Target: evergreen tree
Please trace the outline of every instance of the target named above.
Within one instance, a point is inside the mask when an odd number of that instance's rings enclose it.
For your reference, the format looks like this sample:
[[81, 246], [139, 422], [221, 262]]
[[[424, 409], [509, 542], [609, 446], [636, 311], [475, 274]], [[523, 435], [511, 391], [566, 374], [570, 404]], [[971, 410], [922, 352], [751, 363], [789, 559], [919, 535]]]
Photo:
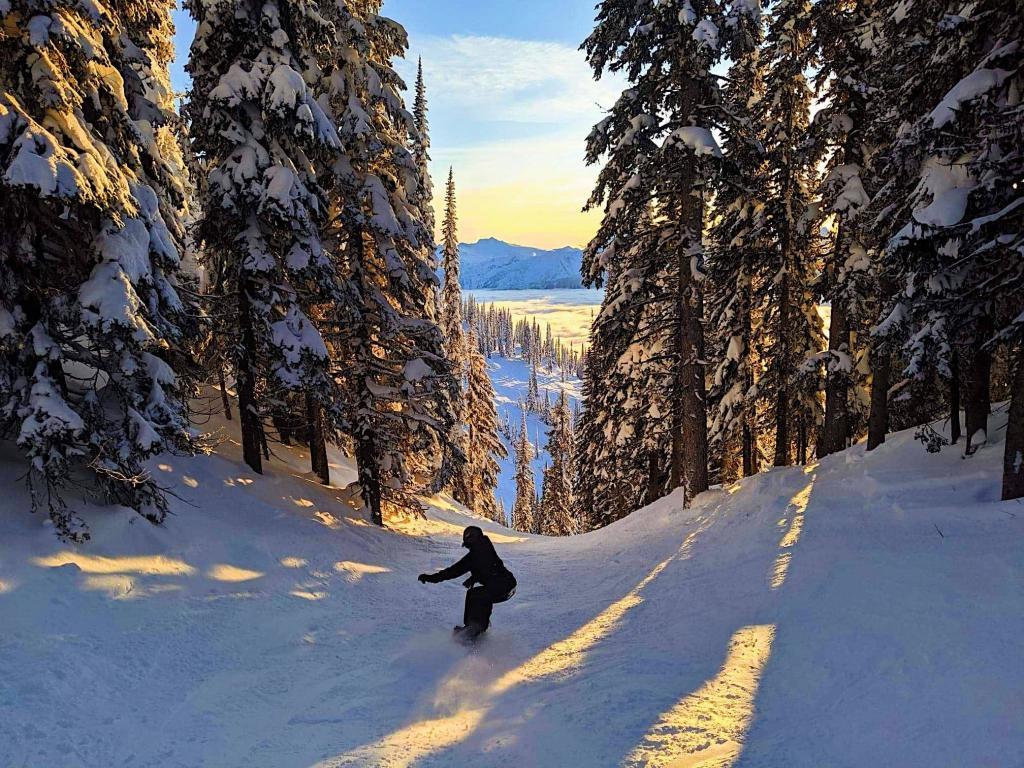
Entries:
[[478, 348], [472, 329], [468, 336], [467, 343], [470, 353], [468, 384], [465, 395], [466, 445], [466, 474], [469, 493], [467, 504], [472, 510], [502, 525], [508, 524], [496, 503], [495, 493], [500, 473], [498, 460], [507, 457], [507, 451], [498, 434], [498, 419], [495, 404], [495, 395], [485, 359]]
[[442, 298], [441, 326], [448, 355], [459, 371], [464, 371], [470, 354], [464, 335], [463, 320], [461, 312], [462, 300], [460, 283], [459, 246], [457, 227], [456, 195], [453, 170], [450, 169], [447, 183], [445, 215], [442, 224], [442, 265], [445, 275]]
[[575, 447], [572, 418], [563, 389], [553, 412], [551, 427], [548, 433], [547, 448], [551, 463], [544, 471], [544, 491], [541, 500], [546, 535], [567, 536], [581, 533], [586, 530], [575, 492], [576, 473], [575, 462]]
[[429, 169], [430, 149], [428, 110], [422, 60], [418, 59], [418, 63], [413, 112], [415, 132], [413, 142], [413, 154], [418, 171], [418, 192], [415, 202], [421, 213], [430, 244], [431, 258], [433, 258], [433, 245], [435, 226], [435, 219], [433, 207], [433, 185]]
[[323, 308], [344, 301], [334, 264], [322, 244], [326, 196], [316, 171], [339, 146], [339, 137], [305, 78], [314, 70], [332, 31], [313, 2], [288, 3], [236, 0], [214, 4], [192, 0], [186, 3], [199, 25], [187, 68], [194, 79], [189, 111], [195, 150], [203, 156], [208, 177], [205, 205], [196, 227], [205, 252], [217, 254], [215, 284], [228, 303], [218, 312], [223, 321], [217, 330], [229, 340], [237, 384], [244, 460], [255, 472], [262, 472], [263, 421], [271, 401], [289, 392], [307, 391], [318, 404], [336, 410], [339, 401], [323, 336], [313, 320]]
[[[1024, 168], [1020, 150], [1021, 122], [1019, 96], [1021, 85], [1019, 40], [1024, 26], [1018, 7], [992, 0], [961, 7], [939, 0], [916, 5], [913, 13], [889, 20], [884, 59], [904, 73], [902, 85], [889, 95], [892, 104], [903, 98], [902, 123], [885, 158], [895, 179], [878, 195], [893, 226], [885, 253], [886, 268], [900, 288], [890, 305], [883, 329], [902, 328], [908, 341], [908, 375], [921, 382], [931, 369], [963, 386], [968, 456], [986, 440], [991, 399], [993, 363], [997, 354], [1019, 355], [1020, 318], [1024, 303], [1019, 290], [1021, 225], [1019, 182]], [[1008, 443], [1007, 473], [1013, 477], [1015, 448]]]
[[716, 184], [716, 219], [710, 231], [711, 245], [708, 264], [710, 344], [716, 364], [709, 396], [713, 407], [710, 434], [711, 445], [721, 467], [723, 483], [760, 471], [757, 377], [762, 363], [757, 354], [757, 333], [761, 313], [754, 300], [764, 276], [762, 267], [769, 259], [765, 215], [766, 169], [762, 136], [755, 115], [765, 94], [760, 52], [761, 24], [755, 24], [752, 30], [750, 45], [730, 69], [723, 92], [725, 108], [730, 117], [723, 134], [726, 162]]
[[[435, 218], [433, 206], [433, 184], [429, 169], [430, 157], [430, 147], [428, 109], [422, 61], [420, 57], [417, 68], [417, 77], [414, 90], [413, 123], [414, 130], [412, 134], [410, 146], [418, 171], [416, 191], [412, 196], [412, 202], [421, 213], [426, 234], [423, 245], [425, 256], [435, 272], [438, 266], [435, 239]], [[441, 298], [438, 291], [431, 291], [428, 298], [428, 314], [431, 320], [439, 323], [441, 308]]]
[[703, 263], [704, 195], [721, 152], [711, 131], [719, 120], [720, 91], [711, 69], [725, 53], [739, 18], [757, 8], [755, 3], [735, 3], [736, 16], [730, 16], [721, 2], [637, 4], [631, 0], [606, 0], [599, 5], [595, 30], [583, 45], [596, 77], [606, 72], [622, 72], [631, 83], [605, 119], [596, 126], [588, 140], [587, 158], [590, 163], [604, 162], [589, 207], [603, 206], [605, 215], [599, 231], [586, 250], [582, 274], [587, 284], [600, 284], [613, 262], [623, 275], [633, 268], [629, 255], [647, 256], [648, 249], [636, 246], [650, 231], [642, 223], [656, 200], [657, 247], [666, 266], [661, 287], [669, 297], [661, 321], [669, 346], [647, 351], [653, 365], [669, 360], [671, 410], [662, 417], [670, 420], [671, 456], [668, 487], [684, 487], [687, 500], [707, 488], [707, 415], [705, 389], [703, 319]]
[[536, 490], [532, 463], [534, 452], [528, 434], [525, 409], [522, 409], [522, 418], [519, 432], [514, 444], [515, 488], [515, 499], [512, 511], [511, 526], [514, 530], [530, 533], [535, 532]]
[[168, 511], [162, 491], [143, 468], [145, 460], [163, 451], [191, 449], [193, 440], [184, 401], [188, 383], [183, 366], [192, 340], [189, 319], [196, 311], [180, 288], [181, 219], [177, 200], [164, 166], [153, 165], [162, 156], [156, 128], [169, 118], [169, 110], [155, 87], [145, 88], [139, 78], [147, 74], [164, 82], [170, 45], [169, 5], [155, 2], [94, 7], [67, 1], [14, 0], [0, 5], [0, 283], [0, 434], [13, 437], [30, 466], [27, 477], [35, 510], [45, 505], [59, 535], [78, 540], [89, 538], [83, 522], [61, 499], [60, 489], [74, 468], [87, 465], [104, 498], [132, 508], [151, 521], [160, 523]]
[[620, 269], [614, 263], [609, 267], [601, 312], [594, 320], [582, 391], [584, 403], [577, 443], [580, 507], [590, 516], [589, 527], [599, 527], [620, 518], [670, 492], [669, 462], [672, 440], [668, 416], [671, 411], [672, 358], [670, 354], [672, 326], [662, 321], [673, 300], [670, 282], [665, 280], [666, 264], [658, 248], [659, 236], [649, 217], [640, 219], [645, 229], [618, 263], [629, 263], [630, 269]]
[[811, 95], [804, 73], [811, 61], [810, 36], [810, 5], [808, 0], [779, 0], [772, 7], [763, 53], [766, 97], [761, 100], [757, 116], [764, 129], [766, 180], [764, 217], [767, 241], [769, 279], [759, 281], [760, 295], [757, 299], [763, 306], [761, 354], [769, 364], [759, 384], [759, 395], [771, 399], [775, 437], [774, 464], [781, 467], [792, 463], [794, 445], [798, 461], [806, 460], [813, 430], [820, 421], [818, 362], [825, 340], [811, 281], [816, 272], [815, 228], [818, 222], [813, 214], [811, 193], [817, 157], [797, 138], [806, 134], [809, 121]]
[[872, 150], [867, 134], [871, 116], [871, 85], [868, 81], [874, 40], [873, 0], [823, 0], [813, 5], [814, 49], [820, 65], [816, 74], [816, 89], [825, 106], [816, 114], [811, 130], [819, 152], [828, 154], [826, 173], [821, 183], [822, 208], [836, 218], [820, 285], [823, 300], [830, 306], [829, 344], [826, 362], [825, 413], [817, 449], [819, 458], [841, 450], [864, 431], [866, 425], [867, 353], [865, 345], [877, 312], [869, 238], [865, 213], [870, 199], [865, 183]]
[[[458, 417], [453, 425], [449, 440], [465, 452], [466, 395], [462, 383], [468, 375], [473, 352], [465, 336], [462, 312], [462, 298], [459, 280], [459, 246], [457, 228], [457, 206], [453, 170], [450, 169], [446, 189], [445, 213], [442, 223], [442, 265], [445, 275], [441, 297], [440, 324], [447, 355], [453, 366], [459, 382], [453, 407]], [[473, 502], [472, 479], [470, 472], [470, 462], [466, 461], [454, 472], [451, 485], [452, 495], [458, 501], [472, 508]], [[475, 323], [469, 322], [469, 327], [474, 329]]]
[[537, 375], [537, 368], [535, 359], [531, 361], [530, 375], [528, 381], [527, 393], [525, 407], [529, 411], [535, 413], [540, 412], [540, 404], [539, 385]]
[[[400, 93], [404, 85], [390, 64], [393, 58], [403, 55], [408, 44], [404, 28], [379, 14], [379, 0], [352, 5], [342, 0], [334, 0], [323, 10], [338, 32], [336, 47], [322, 60], [327, 102], [342, 142], [330, 165], [330, 242], [337, 253], [345, 290], [335, 309], [336, 376], [345, 389], [349, 432], [354, 442], [360, 492], [374, 522], [382, 524], [385, 505], [418, 511], [415, 492], [446, 487], [463, 457], [448, 438], [454, 425], [458, 385], [446, 355], [441, 331], [432, 319], [430, 305], [438, 282], [423, 246], [429, 241], [421, 212], [415, 204], [419, 177], [415, 159], [406, 144], [415, 131], [414, 118], [405, 108]], [[412, 468], [429, 464], [423, 457], [440, 446], [443, 452], [438, 471], [430, 477], [415, 477]]]

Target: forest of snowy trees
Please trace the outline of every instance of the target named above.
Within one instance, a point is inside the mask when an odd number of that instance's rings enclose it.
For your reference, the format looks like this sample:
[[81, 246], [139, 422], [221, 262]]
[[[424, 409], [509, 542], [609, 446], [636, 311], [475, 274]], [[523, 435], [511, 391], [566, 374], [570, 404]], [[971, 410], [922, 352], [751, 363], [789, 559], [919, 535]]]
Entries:
[[[764, 468], [819, 459], [865, 437], [870, 451], [890, 432], [948, 417], [967, 457], [985, 440], [992, 402], [1011, 400], [1005, 455], [1004, 499], [1024, 496], [1024, 237], [1024, 140], [1020, 46], [1024, 14], [1019, 2], [874, 2], [870, 0], [777, 0], [764, 8], [756, 1], [639, 3], [609, 0], [599, 5], [597, 26], [583, 46], [596, 75], [620, 72], [630, 84], [588, 139], [588, 159], [602, 168], [590, 205], [604, 210], [602, 226], [585, 254], [584, 279], [606, 290], [587, 356], [584, 408], [578, 433], [578, 494], [593, 526], [616, 519], [682, 486], [688, 499], [715, 481], [729, 482]], [[923, 426], [920, 434], [929, 450], [940, 450], [943, 439]], [[830, 308], [830, 329], [824, 327], [818, 306]]]
[[173, 1], [147, 0], [102, 5], [21, 0], [0, 4], [0, 212], [3, 246], [0, 316], [0, 429], [26, 456], [35, 507], [46, 509], [61, 535], [84, 539], [87, 531], [60, 491], [70, 483], [91, 483], [106, 498], [159, 522], [166, 513], [165, 495], [145, 469], [144, 461], [162, 451], [201, 451], [199, 432], [190, 425], [189, 402], [205, 386], [219, 386], [225, 417], [239, 419], [244, 460], [256, 474], [270, 457], [269, 441], [307, 443], [313, 473], [330, 483], [326, 443], [346, 443], [357, 461], [361, 501], [378, 524], [389, 509], [417, 509], [416, 494], [451, 486], [467, 460], [458, 432], [463, 397], [459, 370], [448, 350], [461, 341], [444, 337], [435, 267], [425, 92], [421, 74], [412, 113], [403, 104], [404, 85], [391, 65], [408, 47], [404, 28], [379, 14], [381, 2], [212, 2], [193, 0], [184, 4], [198, 23], [187, 66], [193, 85], [176, 113], [169, 85]]
[[[416, 496], [446, 490], [481, 516], [507, 522], [494, 493], [504, 447], [486, 357], [514, 355], [585, 379], [582, 412], [529, 392], [549, 427], [547, 470], [535, 479], [525, 424], [513, 435], [517, 496], [510, 523], [519, 530], [565, 536], [603, 526], [681, 487], [685, 499], [768, 467], [810, 462], [864, 439], [875, 449], [889, 432], [948, 417], [966, 458], [985, 443], [992, 403], [1009, 401], [1003, 497], [1024, 497], [1024, 74], [1020, 68], [1024, 9], [1014, 1], [776, 0], [764, 7], [756, 0], [603, 0], [583, 49], [596, 77], [615, 72], [629, 84], [586, 141], [587, 161], [601, 168], [589, 206], [605, 214], [582, 263], [584, 282], [605, 291], [586, 354], [542, 333], [538, 325], [460, 296], [455, 174], [449, 173], [437, 264], [426, 89], [421, 65], [410, 111], [394, 63], [409, 45], [402, 26], [381, 14], [382, 0], [185, 0], [198, 28], [186, 67], [193, 81], [177, 110], [167, 72], [173, 53], [170, 0], [0, 0], [0, 435], [23, 455], [34, 505], [70, 540], [89, 537], [65, 490], [80, 485], [157, 523], [168, 513], [166, 494], [144, 466], [159, 453], [207, 451], [193, 408], [211, 391], [224, 417], [238, 421], [245, 464], [260, 474], [275, 441], [308, 445], [311, 472], [329, 485], [328, 443], [346, 446], [358, 467], [358, 495], [373, 521], [420, 508]], [[923, 425], [918, 433], [927, 450], [940, 451], [946, 440]]]

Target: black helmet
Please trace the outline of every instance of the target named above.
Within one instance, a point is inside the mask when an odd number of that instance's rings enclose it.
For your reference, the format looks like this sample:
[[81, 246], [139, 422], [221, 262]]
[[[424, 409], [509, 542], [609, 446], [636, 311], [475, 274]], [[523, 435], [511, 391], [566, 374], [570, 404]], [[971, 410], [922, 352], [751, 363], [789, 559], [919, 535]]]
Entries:
[[482, 529], [476, 526], [469, 526], [464, 530], [463, 537], [463, 546], [468, 548], [473, 544], [481, 540], [484, 535]]

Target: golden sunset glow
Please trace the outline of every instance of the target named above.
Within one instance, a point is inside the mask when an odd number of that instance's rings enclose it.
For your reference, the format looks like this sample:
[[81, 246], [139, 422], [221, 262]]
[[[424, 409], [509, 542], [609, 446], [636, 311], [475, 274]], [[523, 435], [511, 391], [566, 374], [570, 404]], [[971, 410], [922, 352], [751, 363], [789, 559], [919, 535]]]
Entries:
[[[461, 241], [469, 243], [488, 237], [494, 237], [511, 243], [528, 245], [544, 249], [553, 249], [567, 246], [584, 247], [596, 232], [601, 218], [600, 211], [581, 212], [590, 191], [586, 184], [581, 185], [577, 179], [563, 181], [553, 180], [550, 185], [538, 185], [525, 182], [475, 187], [459, 187], [459, 231]], [[441, 198], [435, 201], [437, 221], [442, 221]]]

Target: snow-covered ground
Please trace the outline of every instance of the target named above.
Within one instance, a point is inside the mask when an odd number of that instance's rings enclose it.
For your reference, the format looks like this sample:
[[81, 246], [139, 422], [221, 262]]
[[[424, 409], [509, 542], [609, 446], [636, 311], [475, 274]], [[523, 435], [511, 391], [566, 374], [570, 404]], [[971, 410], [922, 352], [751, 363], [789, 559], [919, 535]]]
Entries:
[[[213, 458], [165, 460], [153, 468], [180, 497], [166, 526], [158, 529], [117, 510], [87, 510], [95, 540], [84, 547], [63, 546], [39, 519], [28, 515], [18, 463], [0, 461], [5, 496], [0, 521], [0, 765], [5, 767], [324, 768], [331, 766], [850, 766], [1016, 766], [1024, 763], [1024, 505], [997, 502], [1001, 445], [990, 445], [967, 461], [953, 447], [933, 457], [903, 433], [869, 456], [859, 447], [810, 467], [776, 470], [704, 496], [688, 511], [672, 496], [600, 532], [560, 541], [524, 536], [484, 524], [520, 582], [517, 597], [497, 608], [491, 635], [473, 651], [454, 644], [448, 636], [462, 609], [459, 583], [423, 587], [414, 577], [459, 557], [458, 530], [470, 520], [444, 497], [433, 500], [428, 520], [377, 530], [346, 504], [343, 491], [319, 487], [305, 472], [302, 454], [285, 452], [268, 475], [256, 478], [241, 465], [231, 440]], [[339, 485], [352, 478], [349, 462], [332, 454]]]

